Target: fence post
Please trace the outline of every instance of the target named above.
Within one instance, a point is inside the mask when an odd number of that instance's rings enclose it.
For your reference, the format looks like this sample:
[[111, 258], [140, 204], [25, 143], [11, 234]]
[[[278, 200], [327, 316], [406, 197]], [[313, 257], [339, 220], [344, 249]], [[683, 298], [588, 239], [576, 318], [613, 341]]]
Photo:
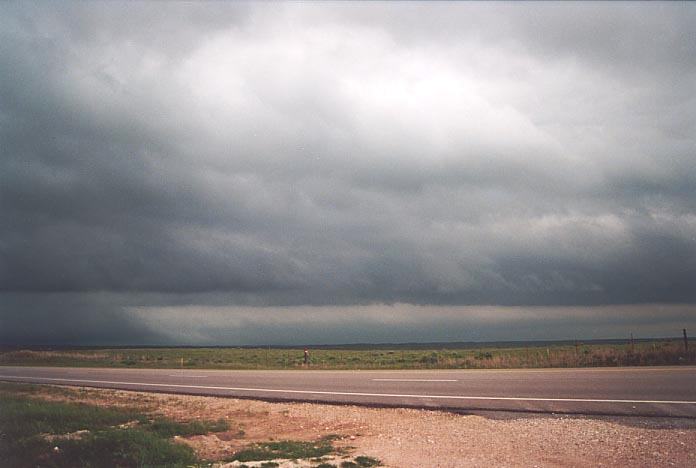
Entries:
[[688, 339], [686, 330], [684, 327], [683, 331], [684, 347], [685, 352], [688, 352]]
[[578, 343], [577, 338], [574, 343], [574, 352], [575, 364], [576, 368], [579, 364], [578, 359]]

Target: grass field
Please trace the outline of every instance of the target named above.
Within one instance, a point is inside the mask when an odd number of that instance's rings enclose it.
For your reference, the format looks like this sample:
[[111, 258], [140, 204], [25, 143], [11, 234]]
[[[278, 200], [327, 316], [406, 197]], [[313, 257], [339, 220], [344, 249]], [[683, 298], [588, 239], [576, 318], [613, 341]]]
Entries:
[[247, 369], [404, 369], [453, 368], [488, 369], [513, 368], [631, 366], [696, 364], [696, 345], [692, 345], [687, 352], [681, 340], [664, 339], [631, 343], [537, 343], [527, 344], [513, 343], [500, 346], [449, 345], [445, 347], [420, 348], [413, 345], [375, 346], [310, 349], [310, 366], [303, 365], [303, 349], [275, 348], [147, 348], [39, 349], [15, 349], [0, 351], [0, 365], [34, 365], [90, 367]]
[[[278, 460], [305, 460], [315, 467], [330, 468], [378, 467], [380, 460], [363, 455], [355, 456], [346, 448], [335, 447], [333, 443], [342, 436], [332, 434], [313, 440], [298, 441], [292, 440], [244, 441], [244, 431], [238, 431], [239, 424], [228, 416], [217, 420], [201, 420], [197, 410], [180, 413], [176, 420], [163, 416], [159, 405], [136, 400], [130, 401], [134, 406], [112, 405], [116, 400], [108, 393], [38, 385], [0, 382], [0, 466], [18, 468], [118, 467], [122, 468], [139, 467], [211, 467], [218, 463], [237, 460], [242, 463], [239, 468], [263, 467], [270, 468], [279, 466]], [[235, 438], [242, 446], [233, 452], [208, 460], [193, 446], [185, 442], [202, 435], [214, 434], [226, 440], [234, 425]], [[78, 400], [83, 398], [90, 399], [90, 404]]]
[[[89, 405], [54, 401], [45, 401], [32, 395], [39, 392], [39, 387], [22, 384], [0, 384], [0, 459], [5, 465], [17, 468], [43, 466], [47, 467], [158, 466], [184, 467], [200, 463], [192, 449], [182, 444], [175, 444], [171, 439], [176, 435], [184, 436], [226, 430], [228, 426], [222, 421], [196, 421], [183, 423], [161, 418], [154, 418], [139, 411], [120, 408], [103, 408]], [[51, 388], [52, 392], [60, 393], [63, 389]]]

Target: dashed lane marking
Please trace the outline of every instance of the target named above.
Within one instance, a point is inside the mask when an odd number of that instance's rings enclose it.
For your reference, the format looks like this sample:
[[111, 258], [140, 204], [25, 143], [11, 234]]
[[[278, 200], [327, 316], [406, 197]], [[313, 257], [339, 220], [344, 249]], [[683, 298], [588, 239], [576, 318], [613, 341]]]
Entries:
[[371, 380], [373, 381], [392, 382], [458, 382], [458, 379], [408, 379], [386, 378], [376, 378]]
[[66, 382], [92, 384], [137, 386], [167, 388], [176, 388], [222, 390], [244, 392], [278, 393], [295, 394], [350, 396], [383, 397], [425, 399], [462, 400], [514, 401], [557, 402], [600, 403], [651, 404], [696, 405], [696, 401], [666, 400], [644, 400], [608, 399], [558, 398], [512, 397], [490, 396], [440, 395], [406, 394], [328, 391], [312, 390], [274, 389], [235, 387], [190, 385], [161, 383], [135, 382], [126, 382], [97, 380], [38, 377], [6, 375], [0, 375], [0, 379], [10, 379], [39, 381]]

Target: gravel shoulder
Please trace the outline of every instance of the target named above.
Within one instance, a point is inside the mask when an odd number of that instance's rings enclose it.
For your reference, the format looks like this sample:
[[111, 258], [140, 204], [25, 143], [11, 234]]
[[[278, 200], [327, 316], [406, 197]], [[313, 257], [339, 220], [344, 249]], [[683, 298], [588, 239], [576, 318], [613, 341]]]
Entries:
[[178, 439], [182, 443], [190, 445], [205, 459], [221, 460], [254, 443], [272, 440], [316, 440], [329, 435], [336, 435], [335, 446], [344, 448], [346, 452], [378, 458], [385, 466], [397, 468], [419, 467], [562, 466], [696, 466], [696, 420], [668, 418], [614, 417], [578, 417], [505, 413], [470, 415], [416, 409], [387, 409], [302, 403], [275, 403], [253, 400], [65, 387], [63, 392], [45, 392], [41, 398], [84, 402], [104, 406], [137, 407], [179, 420], [226, 418], [231, 424], [227, 432]]

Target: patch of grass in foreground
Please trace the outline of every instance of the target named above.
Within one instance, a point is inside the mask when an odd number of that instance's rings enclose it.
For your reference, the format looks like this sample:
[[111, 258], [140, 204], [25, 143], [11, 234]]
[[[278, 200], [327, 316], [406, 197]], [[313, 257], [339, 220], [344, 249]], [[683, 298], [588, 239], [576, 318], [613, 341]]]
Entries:
[[[332, 453], [344, 453], [344, 449], [335, 449], [331, 443], [339, 436], [331, 435], [314, 442], [292, 441], [278, 441], [255, 444], [237, 453], [230, 461], [249, 462], [268, 460], [260, 466], [265, 467], [277, 466], [276, 462], [269, 461], [274, 459], [309, 460], [314, 463], [318, 463], [317, 468], [336, 468], [336, 465], [326, 462], [327, 458], [321, 458]], [[340, 467], [351, 468], [349, 467], [361, 468], [381, 466], [380, 460], [365, 456], [358, 456], [353, 460], [348, 460], [341, 463]]]
[[201, 421], [179, 422], [161, 418], [153, 421], [147, 424], [146, 428], [150, 431], [161, 437], [172, 437], [176, 435], [185, 436], [200, 435], [212, 432], [221, 432], [229, 429], [229, 425], [226, 420], [221, 419], [217, 421]]
[[[199, 462], [190, 447], [175, 443], [169, 438], [175, 435], [191, 435], [227, 429], [226, 421], [182, 423], [161, 419], [149, 422], [146, 415], [131, 410], [103, 408], [82, 404], [45, 401], [0, 392], [0, 459], [2, 465], [15, 468], [34, 467], [121, 467], [160, 466], [183, 467]], [[84, 430], [89, 431], [76, 438], [59, 438], [49, 442], [44, 435], [63, 435]], [[117, 425], [133, 421], [140, 422], [136, 427], [122, 428]]]
[[65, 440], [59, 443], [60, 451], [52, 454], [48, 460], [47, 466], [61, 467], [93, 467], [112, 466], [125, 467], [158, 466], [184, 467], [194, 464], [198, 461], [192, 449], [187, 446], [174, 443], [167, 439], [150, 432], [138, 429], [116, 429], [112, 428], [90, 434], [79, 440]]
[[355, 462], [356, 462], [358, 466], [363, 467], [368, 467], [379, 466], [381, 463], [381, 461], [375, 458], [366, 456], [359, 456], [355, 457]]
[[334, 450], [329, 440], [323, 439], [317, 442], [285, 441], [270, 442], [255, 444], [248, 448], [237, 453], [232, 459], [242, 462], [267, 460], [276, 459], [305, 459], [321, 457], [330, 453]]
[[101, 429], [135, 420], [145, 420], [143, 415], [127, 410], [103, 408], [83, 404], [56, 402], [49, 402], [36, 399], [24, 398], [16, 396], [2, 395], [0, 399], [0, 430], [4, 436], [10, 439], [15, 439], [43, 433], [54, 434], [64, 434], [81, 430], [96, 430]]

